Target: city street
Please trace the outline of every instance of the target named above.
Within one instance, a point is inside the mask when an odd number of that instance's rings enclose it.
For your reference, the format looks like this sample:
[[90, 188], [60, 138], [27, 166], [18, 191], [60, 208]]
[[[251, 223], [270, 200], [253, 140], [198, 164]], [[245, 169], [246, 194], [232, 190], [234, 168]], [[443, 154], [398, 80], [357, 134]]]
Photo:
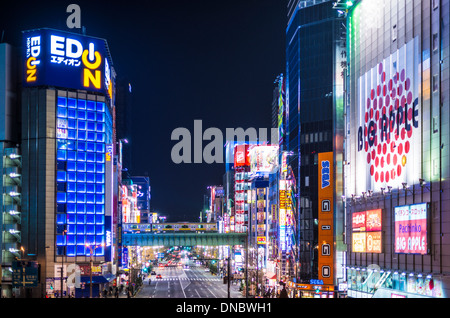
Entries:
[[[125, 306], [128, 312], [143, 308], [148, 315], [159, 309], [171, 317], [174, 313], [245, 313], [253, 310], [289, 314], [283, 298], [294, 304], [295, 312], [302, 310], [305, 299], [361, 299], [411, 299], [415, 303], [396, 305], [403, 316], [406, 306], [417, 312], [416, 299], [450, 299], [450, 0], [334, 0], [134, 1], [85, 1], [65, 3], [45, 1], [0, 1], [0, 163], [2, 167], [0, 211], [0, 299], [126, 299], [139, 305]], [[317, 314], [328, 308], [333, 316], [341, 314], [333, 305], [315, 305]], [[4, 305], [5, 317], [28, 306]], [[103, 316], [107, 307], [118, 313], [117, 306], [98, 306]], [[354, 312], [352, 304], [341, 312]], [[386, 308], [370, 304], [363, 308]], [[280, 303], [275, 311], [269, 303]]]
[[[228, 298], [228, 284], [223, 284], [223, 279], [219, 276], [206, 272], [204, 266], [192, 266], [188, 269], [184, 269], [180, 267], [166, 267], [157, 269], [156, 273], [161, 275], [161, 279], [157, 279], [155, 275], [149, 275], [145, 280], [143, 285], [134, 298]], [[238, 290], [240, 286], [230, 284], [230, 298], [243, 298], [242, 293]], [[151, 281], [149, 285], [149, 278]]]

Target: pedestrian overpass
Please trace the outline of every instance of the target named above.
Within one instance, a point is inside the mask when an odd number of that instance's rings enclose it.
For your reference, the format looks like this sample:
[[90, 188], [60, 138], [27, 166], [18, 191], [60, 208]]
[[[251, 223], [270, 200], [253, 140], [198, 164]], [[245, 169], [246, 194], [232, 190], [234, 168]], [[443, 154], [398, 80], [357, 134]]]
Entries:
[[247, 233], [220, 233], [215, 232], [211, 233], [122, 233], [122, 244], [128, 246], [191, 246], [210, 246], [233, 245], [242, 245], [246, 246], [247, 237]]

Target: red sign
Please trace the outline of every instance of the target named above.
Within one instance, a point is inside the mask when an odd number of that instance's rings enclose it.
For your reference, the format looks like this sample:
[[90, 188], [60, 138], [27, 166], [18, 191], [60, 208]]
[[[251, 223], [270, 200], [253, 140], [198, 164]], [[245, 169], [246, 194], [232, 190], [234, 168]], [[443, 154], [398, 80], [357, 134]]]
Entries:
[[381, 231], [382, 229], [382, 214], [381, 209], [376, 209], [378, 210], [372, 210], [366, 211], [366, 231]]
[[421, 204], [416, 204], [397, 207], [394, 208], [395, 220], [395, 253], [421, 254], [427, 254], [428, 250], [427, 243], [428, 243], [427, 228], [427, 214], [428, 208], [427, 203], [419, 203]]
[[353, 252], [374, 253], [381, 253], [382, 249], [382, 210], [380, 209], [366, 211], [353, 213], [352, 216], [352, 248]]
[[234, 151], [234, 162], [236, 167], [239, 166], [249, 166], [250, 164], [249, 150], [249, 146], [247, 145], [236, 145]]
[[365, 231], [366, 223], [366, 212], [357, 212], [352, 214], [352, 230], [355, 231]]

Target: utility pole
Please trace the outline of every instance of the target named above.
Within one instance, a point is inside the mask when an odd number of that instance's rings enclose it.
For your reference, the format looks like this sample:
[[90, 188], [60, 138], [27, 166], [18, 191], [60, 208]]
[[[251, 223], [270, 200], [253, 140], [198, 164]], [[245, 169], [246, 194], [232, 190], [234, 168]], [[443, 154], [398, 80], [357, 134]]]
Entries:
[[230, 296], [230, 287], [231, 269], [231, 253], [232, 247], [230, 244], [230, 246], [227, 265], [227, 276], [228, 294], [228, 298], [232, 298]]

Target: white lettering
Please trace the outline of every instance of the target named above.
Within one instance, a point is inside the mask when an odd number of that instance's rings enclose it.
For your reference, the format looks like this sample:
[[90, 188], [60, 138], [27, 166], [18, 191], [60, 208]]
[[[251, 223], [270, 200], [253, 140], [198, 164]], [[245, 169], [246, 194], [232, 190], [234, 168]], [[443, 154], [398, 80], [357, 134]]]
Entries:
[[31, 56], [36, 57], [38, 57], [40, 54], [40, 36], [34, 36], [36, 37], [32, 37], [30, 42], [31, 50]]
[[64, 42], [65, 38], [63, 37], [52, 35], [51, 36], [51, 54], [62, 56], [64, 56]]
[[[82, 54], [83, 48], [81, 43], [75, 39], [67, 38], [66, 41], [66, 56], [69, 58], [80, 58]], [[77, 48], [76, 49], [76, 51], [73, 51], [73, 47]]]

